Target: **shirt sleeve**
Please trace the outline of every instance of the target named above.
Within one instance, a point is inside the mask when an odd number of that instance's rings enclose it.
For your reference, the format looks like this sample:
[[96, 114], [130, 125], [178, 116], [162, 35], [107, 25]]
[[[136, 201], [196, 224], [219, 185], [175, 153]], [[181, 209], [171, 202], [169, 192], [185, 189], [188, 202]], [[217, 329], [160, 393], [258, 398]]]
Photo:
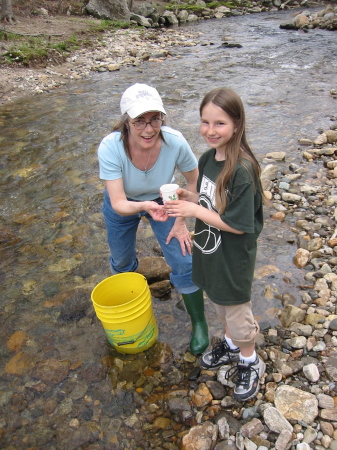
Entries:
[[176, 165], [180, 172], [187, 172], [195, 169], [198, 165], [197, 159], [194, 154], [190, 146], [185, 138], [182, 133], [178, 131], [165, 126], [161, 128], [165, 131], [164, 136], [167, 146], [172, 153], [172, 148], [170, 149], [171, 145], [175, 149], [177, 156]]
[[254, 228], [255, 214], [255, 186], [251, 175], [247, 169], [241, 166], [235, 173], [227, 194], [227, 198], [228, 202], [224, 213], [220, 217], [225, 223], [233, 228], [246, 233], [254, 233], [255, 227]]
[[119, 155], [118, 144], [116, 133], [112, 133], [105, 137], [100, 144], [98, 150], [99, 172], [100, 178], [104, 180], [114, 180], [122, 178], [122, 163], [121, 159]]

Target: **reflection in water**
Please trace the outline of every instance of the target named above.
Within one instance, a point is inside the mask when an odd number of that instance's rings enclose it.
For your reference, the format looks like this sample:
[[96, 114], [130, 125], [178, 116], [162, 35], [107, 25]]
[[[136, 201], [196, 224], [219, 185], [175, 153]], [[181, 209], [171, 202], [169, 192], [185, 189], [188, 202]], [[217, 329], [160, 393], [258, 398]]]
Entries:
[[[117, 372], [102, 327], [95, 317], [90, 300], [91, 289], [110, 274], [104, 226], [101, 210], [103, 184], [98, 178], [97, 147], [102, 137], [110, 132], [113, 120], [119, 117], [119, 97], [127, 86], [137, 81], [154, 85], [164, 98], [169, 124], [182, 131], [198, 157], [206, 149], [198, 133], [198, 106], [204, 94], [215, 86], [226, 85], [238, 91], [246, 106], [249, 138], [260, 160], [270, 151], [287, 151], [286, 167], [292, 162], [302, 163], [297, 138], [315, 138], [318, 128], [326, 128], [336, 106], [328, 92], [334, 87], [337, 59], [331, 33], [321, 30], [312, 30], [308, 33], [280, 30], [279, 25], [290, 13], [284, 12], [202, 22], [192, 26], [202, 33], [198, 47], [175, 50], [184, 58], [171, 58], [160, 64], [145, 63], [142, 67], [126, 67], [119, 73], [94, 74], [92, 80], [66, 87], [51, 94], [32, 97], [0, 108], [0, 119], [2, 251], [0, 278], [4, 288], [1, 301], [2, 385], [4, 391], [1, 404], [8, 407], [9, 415], [16, 424], [12, 431], [20, 443], [16, 448], [23, 448], [24, 438], [30, 446], [71, 440], [72, 432], [67, 423], [74, 417], [79, 417], [99, 432], [103, 429], [110, 443], [121, 433], [119, 415], [129, 415], [136, 409], [127, 387], [130, 383], [146, 391], [156, 386], [153, 402], [160, 397], [165, 382], [155, 377], [160, 364], [172, 362], [172, 351], [178, 367], [189, 341], [188, 316], [179, 309], [176, 291], [168, 301], [152, 300], [159, 328], [160, 356], [156, 354], [157, 348], [136, 357], [120, 355]], [[284, 301], [296, 301], [296, 285], [302, 281], [303, 273], [292, 264], [294, 237], [287, 224], [271, 222], [266, 209], [266, 226], [261, 237], [254, 288], [255, 314], [266, 321], [276, 321], [275, 315]], [[142, 256], [151, 255], [155, 241], [143, 223], [139, 233], [139, 251]], [[209, 302], [207, 312], [211, 334], [221, 327]], [[224, 36], [242, 44], [242, 48], [225, 48], [220, 45]], [[132, 434], [114, 448], [129, 448], [137, 433]], [[182, 382], [173, 368], [166, 383]], [[107, 372], [117, 393], [112, 397], [110, 384], [101, 382]], [[75, 402], [86, 398], [86, 409]], [[6, 446], [11, 440], [5, 432]]]

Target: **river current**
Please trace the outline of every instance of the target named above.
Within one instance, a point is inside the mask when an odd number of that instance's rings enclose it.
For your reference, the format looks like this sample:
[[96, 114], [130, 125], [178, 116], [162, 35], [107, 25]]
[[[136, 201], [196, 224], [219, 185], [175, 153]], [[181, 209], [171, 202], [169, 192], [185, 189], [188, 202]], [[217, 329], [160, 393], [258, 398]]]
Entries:
[[[122, 92], [133, 83], [142, 82], [155, 86], [162, 96], [168, 113], [167, 124], [183, 132], [198, 158], [206, 148], [198, 133], [199, 105], [205, 93], [218, 86], [227, 86], [237, 91], [242, 98], [246, 108], [249, 141], [263, 168], [263, 158], [269, 151], [284, 151], [288, 155], [284, 167], [292, 163], [302, 164], [302, 150], [297, 143], [300, 138], [314, 139], [321, 129], [329, 129], [331, 116], [336, 116], [336, 103], [329, 91], [336, 88], [337, 58], [336, 34], [325, 30], [293, 31], [279, 29], [279, 24], [291, 18], [291, 10], [233, 17], [227, 19], [202, 21], [187, 27], [200, 32], [198, 46], [174, 49], [171, 57], [160, 63], [146, 62], [141, 67], [124, 67], [118, 72], [94, 74], [88, 80], [71, 84], [54, 92], [23, 99], [0, 107], [1, 201], [2, 233], [5, 237], [1, 252], [0, 271], [2, 288], [1, 305], [1, 391], [10, 393], [32, 382], [30, 365], [44, 359], [70, 360], [73, 368], [92, 366], [109, 351], [104, 333], [92, 310], [90, 293], [94, 286], [110, 274], [104, 225], [101, 210], [103, 184], [98, 178], [97, 146], [119, 116], [119, 101]], [[270, 312], [281, 308], [281, 301], [273, 294], [289, 293], [297, 301], [297, 287], [303, 280], [303, 271], [295, 267], [292, 261], [296, 248], [289, 224], [270, 221], [272, 208], [266, 210], [265, 228], [261, 236], [257, 264], [257, 269], [270, 265], [269, 275], [254, 280], [254, 311], [261, 321], [272, 323], [276, 320]], [[160, 333], [159, 339], [168, 344], [177, 356], [186, 350], [189, 338], [188, 321], [176, 305], [177, 297], [167, 301], [153, 300]], [[139, 231], [139, 255], [153, 255], [154, 238], [144, 223]], [[207, 309], [211, 332], [218, 330], [220, 326], [209, 303]], [[13, 348], [8, 348], [8, 339], [16, 333], [15, 350], [20, 350], [21, 357], [13, 361]], [[239, 43], [241, 47], [228, 48], [223, 42]], [[177, 337], [181, 327], [184, 331]]]

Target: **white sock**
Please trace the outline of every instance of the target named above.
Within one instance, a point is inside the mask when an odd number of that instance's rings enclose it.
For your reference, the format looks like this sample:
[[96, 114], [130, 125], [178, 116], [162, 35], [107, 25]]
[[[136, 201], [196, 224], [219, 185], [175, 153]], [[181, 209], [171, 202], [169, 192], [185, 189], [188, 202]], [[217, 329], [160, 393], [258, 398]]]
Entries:
[[238, 348], [238, 347], [234, 345], [230, 337], [229, 339], [225, 334], [225, 339], [227, 342], [227, 343], [231, 350], [234, 350]]
[[240, 361], [243, 361], [245, 363], [251, 363], [255, 362], [257, 356], [255, 350], [254, 350], [253, 354], [249, 357], [244, 357], [241, 353], [241, 351], [239, 355]]

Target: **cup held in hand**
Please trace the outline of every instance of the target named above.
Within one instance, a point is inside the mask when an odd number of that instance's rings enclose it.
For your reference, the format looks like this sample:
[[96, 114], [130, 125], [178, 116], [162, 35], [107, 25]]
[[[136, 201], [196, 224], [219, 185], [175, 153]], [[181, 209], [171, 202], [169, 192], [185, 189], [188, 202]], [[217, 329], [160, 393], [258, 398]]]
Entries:
[[165, 201], [174, 200], [178, 200], [179, 196], [178, 198], [177, 190], [179, 187], [179, 185], [177, 184], [165, 184], [161, 186], [160, 189], [164, 203]]

